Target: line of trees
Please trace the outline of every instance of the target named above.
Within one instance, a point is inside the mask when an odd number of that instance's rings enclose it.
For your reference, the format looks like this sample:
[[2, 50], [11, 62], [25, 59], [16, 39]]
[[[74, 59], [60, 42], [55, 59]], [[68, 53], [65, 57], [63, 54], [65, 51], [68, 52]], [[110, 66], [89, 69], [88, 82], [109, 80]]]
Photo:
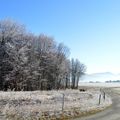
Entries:
[[13, 21], [9, 20], [1, 20], [0, 23], [0, 90], [14, 89], [15, 90], [46, 90], [68, 88], [78, 88], [78, 85], [80, 77], [84, 74], [86, 70], [86, 66], [79, 61], [80, 60], [74, 59], [70, 60], [68, 57], [70, 53], [69, 50], [64, 44], [60, 43], [56, 43], [52, 37], [47, 36], [43, 34], [37, 35], [35, 35], [32, 33], [27, 32], [24, 26]]

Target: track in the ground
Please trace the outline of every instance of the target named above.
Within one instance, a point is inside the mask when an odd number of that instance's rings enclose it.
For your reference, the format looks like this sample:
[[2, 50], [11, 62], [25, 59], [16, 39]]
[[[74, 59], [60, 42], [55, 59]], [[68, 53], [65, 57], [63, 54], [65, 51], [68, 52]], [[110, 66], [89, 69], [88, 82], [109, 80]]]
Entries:
[[85, 117], [74, 119], [75, 120], [120, 120], [120, 95], [114, 92], [113, 90], [109, 89], [108, 91], [107, 89], [107, 93], [111, 96], [113, 102], [112, 106], [105, 110], [99, 113]]

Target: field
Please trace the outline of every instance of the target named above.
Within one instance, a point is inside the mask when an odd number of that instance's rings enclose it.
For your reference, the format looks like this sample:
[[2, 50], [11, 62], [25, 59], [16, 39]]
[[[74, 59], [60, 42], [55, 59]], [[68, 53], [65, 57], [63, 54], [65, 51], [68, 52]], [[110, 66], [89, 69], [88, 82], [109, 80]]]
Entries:
[[[96, 111], [103, 109], [108, 106], [112, 103], [110, 98], [107, 94], [105, 101], [103, 98], [103, 94], [100, 90], [99, 88], [87, 88], [86, 91], [74, 90], [69, 90], [49, 91], [44, 91], [24, 92], [23, 91], [17, 92], [12, 91], [6, 92], [0, 92], [0, 112], [9, 120], [9, 119], [14, 120], [33, 120], [46, 119], [46, 120], [49, 118], [53, 119], [57, 118], [60, 119], [63, 115], [69, 118], [69, 117], [73, 117], [83, 113], [88, 112], [92, 110], [98, 110]], [[100, 94], [102, 95], [101, 98], [100, 105], [99, 102], [99, 98]]]
[[120, 87], [120, 83], [102, 83], [104, 82], [100, 83], [91, 83], [81, 82], [80, 81], [79, 86], [88, 87], [100, 87], [101, 89], [101, 87], [105, 88], [109, 88]]

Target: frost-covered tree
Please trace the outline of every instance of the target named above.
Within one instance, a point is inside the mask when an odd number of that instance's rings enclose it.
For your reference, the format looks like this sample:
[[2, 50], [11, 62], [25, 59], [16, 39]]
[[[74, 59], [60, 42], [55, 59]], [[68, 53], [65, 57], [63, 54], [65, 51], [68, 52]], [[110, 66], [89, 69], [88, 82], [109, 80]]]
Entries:
[[7, 75], [15, 68], [13, 67], [17, 67], [16, 64], [17, 62], [18, 64], [19, 58], [18, 51], [24, 43], [23, 43], [20, 41], [23, 36], [23, 33], [25, 33], [24, 27], [16, 23], [9, 20], [2, 20], [4, 21], [0, 21], [0, 89], [3, 89], [3, 87], [5, 83], [6, 75]]
[[27, 32], [24, 26], [13, 21], [9, 20], [3, 20], [1, 21], [0, 22], [0, 90], [7, 90], [8, 88], [16, 90], [34, 90], [53, 89], [66, 88], [70, 88], [70, 83], [71, 83], [70, 79], [72, 78], [72, 88], [78, 87], [78, 84], [80, 76], [85, 73], [85, 66], [82, 64], [77, 60], [72, 60], [72, 66], [71, 68], [71, 63], [68, 57], [70, 52], [69, 51], [69, 50], [65, 45], [61, 43], [57, 44], [55, 40], [53, 38], [43, 34], [37, 35], [35, 35], [32, 33]]
[[74, 88], [78, 88], [80, 77], [85, 74], [86, 70], [86, 66], [77, 59], [75, 60], [76, 59], [72, 59], [71, 62], [71, 79], [72, 79], [71, 83], [72, 85], [71, 86], [74, 90]]

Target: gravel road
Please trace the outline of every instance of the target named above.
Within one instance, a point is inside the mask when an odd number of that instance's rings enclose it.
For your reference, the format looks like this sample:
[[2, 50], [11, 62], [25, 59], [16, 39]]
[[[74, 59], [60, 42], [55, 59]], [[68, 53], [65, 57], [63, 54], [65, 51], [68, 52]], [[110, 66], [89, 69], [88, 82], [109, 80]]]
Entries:
[[111, 87], [111, 89], [107, 89], [106, 91], [111, 97], [113, 102], [112, 106], [105, 110], [99, 113], [85, 117], [74, 119], [75, 120], [120, 120], [120, 94], [118, 94], [114, 91], [112, 89]]

